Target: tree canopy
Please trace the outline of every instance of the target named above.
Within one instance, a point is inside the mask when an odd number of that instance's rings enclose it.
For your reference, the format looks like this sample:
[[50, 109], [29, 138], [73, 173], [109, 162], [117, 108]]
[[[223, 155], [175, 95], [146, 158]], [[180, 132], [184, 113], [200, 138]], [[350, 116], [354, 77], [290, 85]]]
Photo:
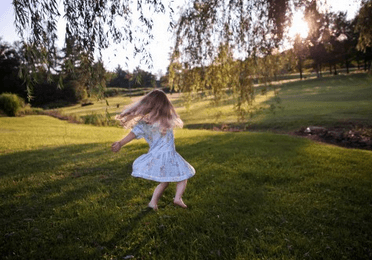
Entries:
[[[151, 16], [155, 13], [162, 13], [170, 17], [169, 29], [174, 31], [175, 42], [171, 55], [171, 61], [168, 72], [170, 86], [185, 93], [189, 101], [197, 92], [204, 91], [211, 93], [217, 102], [222, 98], [227, 89], [232, 91], [238, 113], [242, 118], [250, 111], [254, 98], [253, 78], [259, 79], [263, 86], [269, 86], [271, 81], [279, 72], [279, 64], [283, 62], [283, 57], [278, 53], [278, 49], [283, 41], [285, 29], [289, 24], [292, 10], [298, 7], [305, 7], [305, 17], [311, 25], [308, 40], [312, 45], [307, 49], [317, 65], [321, 65], [334, 46], [329, 46], [330, 35], [329, 18], [318, 11], [318, 0], [294, 0], [185, 0], [178, 20], [174, 21], [176, 4], [180, 1], [156, 0], [90, 0], [84, 1], [64, 0], [60, 7], [57, 0], [14, 0], [16, 26], [19, 34], [25, 42], [27, 67], [22, 71], [28, 85], [33, 82], [27, 74], [35, 70], [31, 67], [43, 64], [49, 68], [53, 66], [52, 58], [56, 56], [57, 22], [61, 17], [62, 7], [64, 13], [63, 17], [66, 23], [66, 49], [72, 39], [86, 57], [86, 66], [93, 66], [93, 54], [106, 48], [112, 43], [133, 44], [135, 53], [141, 55], [145, 61], [151, 62], [151, 55], [146, 47], [152, 39], [154, 22]], [[357, 28], [361, 33], [360, 49], [370, 46], [370, 30], [369, 26], [371, 0], [364, 2], [364, 6], [360, 13]], [[296, 55], [302, 59], [305, 50], [296, 49]], [[134, 26], [135, 14], [138, 14], [140, 25]], [[72, 60], [72, 55], [65, 57]], [[70, 68], [64, 65], [62, 69]]]
[[361, 8], [357, 17], [357, 21], [356, 30], [360, 33], [359, 36], [357, 48], [365, 52], [367, 48], [372, 48], [372, 26], [371, 28], [372, 20], [372, 0], [369, 0], [364, 2]]

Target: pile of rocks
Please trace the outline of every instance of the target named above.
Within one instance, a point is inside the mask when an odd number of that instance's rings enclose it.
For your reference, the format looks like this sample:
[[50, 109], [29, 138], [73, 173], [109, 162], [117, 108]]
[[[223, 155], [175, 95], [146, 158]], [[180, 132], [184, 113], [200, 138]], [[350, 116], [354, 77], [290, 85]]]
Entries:
[[357, 128], [349, 129], [340, 127], [338, 128], [330, 128], [328, 129], [324, 127], [316, 126], [310, 126], [305, 128], [301, 128], [299, 131], [295, 132], [296, 135], [305, 136], [311, 139], [350, 148], [355, 148], [372, 150], [372, 142], [371, 138], [370, 129]]

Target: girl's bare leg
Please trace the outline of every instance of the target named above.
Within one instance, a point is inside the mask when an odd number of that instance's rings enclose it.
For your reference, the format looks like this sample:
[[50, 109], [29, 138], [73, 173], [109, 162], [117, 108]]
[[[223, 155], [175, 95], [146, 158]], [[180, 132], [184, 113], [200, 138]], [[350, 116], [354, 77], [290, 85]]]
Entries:
[[183, 180], [183, 181], [177, 183], [176, 190], [176, 194], [174, 200], [174, 204], [179, 206], [183, 208], [187, 208], [187, 205], [183, 202], [182, 197], [183, 194], [186, 188], [187, 182], [187, 180]]
[[153, 208], [151, 209], [157, 210], [157, 204], [165, 189], [168, 187], [169, 183], [167, 182], [161, 182], [155, 189], [152, 198], [149, 204], [148, 203], [148, 207]]

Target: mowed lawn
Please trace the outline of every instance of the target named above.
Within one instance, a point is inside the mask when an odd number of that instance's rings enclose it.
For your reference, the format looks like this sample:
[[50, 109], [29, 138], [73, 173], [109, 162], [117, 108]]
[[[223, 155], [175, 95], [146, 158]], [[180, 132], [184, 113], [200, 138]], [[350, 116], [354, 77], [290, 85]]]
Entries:
[[131, 103], [131, 98], [119, 95], [114, 97], [109, 97], [105, 99], [97, 100], [94, 99], [91, 101], [92, 105], [83, 106], [79, 104], [58, 109], [62, 113], [68, 115], [85, 116], [93, 114], [106, 115], [104, 114], [108, 113], [112, 115], [118, 114], [122, 111], [124, 107]]
[[[238, 122], [236, 115], [233, 109], [234, 104], [231, 98], [227, 96], [217, 107], [213, 106], [209, 100], [194, 101], [189, 110], [181, 106], [182, 102], [176, 102], [180, 116], [184, 120], [186, 127], [193, 128], [211, 128], [211, 125], [217, 124], [221, 125], [226, 123], [244, 125], [249, 129], [253, 129], [284, 132], [292, 131], [312, 125], [328, 126], [343, 125], [351, 123], [367, 126], [372, 126], [372, 77], [365, 73], [358, 73], [349, 75], [329, 76], [318, 79], [310, 79], [285, 83], [274, 86], [279, 92], [280, 103], [275, 103], [273, 89], [270, 89], [266, 95], [257, 95], [254, 104], [256, 111], [252, 118], [249, 117], [242, 122]], [[277, 107], [272, 111], [268, 109], [272, 103]]]
[[[348, 75], [328, 76], [318, 79], [314, 78], [281, 84], [274, 86], [279, 92], [280, 103], [274, 102], [274, 90], [270, 87], [266, 95], [257, 94], [253, 105], [256, 110], [252, 118], [248, 115], [246, 119], [239, 122], [234, 107], [234, 102], [228, 94], [217, 106], [213, 105], [210, 98], [193, 100], [189, 108], [185, 108], [182, 96], [178, 93], [168, 95], [184, 122], [185, 128], [194, 129], [211, 129], [215, 125], [230, 124], [252, 130], [274, 131], [284, 133], [298, 130], [303, 127], [314, 125], [329, 127], [347, 125], [351, 123], [369, 127], [372, 126], [372, 77], [365, 73], [356, 73]], [[130, 97], [118, 96], [110, 97], [105, 100], [93, 100], [93, 105], [86, 106], [76, 105], [59, 109], [62, 114], [85, 117], [93, 114], [104, 115], [108, 112], [112, 118], [119, 113], [128, 105], [141, 97]], [[272, 111], [268, 109], [272, 103], [277, 108]]]
[[196, 168], [197, 174], [190, 181], [183, 199], [190, 206], [186, 210], [173, 206], [174, 184], [167, 189], [159, 205], [159, 211], [155, 212], [145, 208], [157, 183], [130, 177], [132, 161], [149, 148], [144, 141], [134, 141], [117, 154], [110, 152], [110, 144], [128, 132], [118, 128], [71, 124], [46, 116], [27, 116], [20, 118], [0, 118], [0, 253], [3, 259], [370, 259], [372, 255], [372, 151], [348, 149], [316, 143], [306, 139], [267, 133], [229, 133], [181, 129], [175, 131], [177, 151]]

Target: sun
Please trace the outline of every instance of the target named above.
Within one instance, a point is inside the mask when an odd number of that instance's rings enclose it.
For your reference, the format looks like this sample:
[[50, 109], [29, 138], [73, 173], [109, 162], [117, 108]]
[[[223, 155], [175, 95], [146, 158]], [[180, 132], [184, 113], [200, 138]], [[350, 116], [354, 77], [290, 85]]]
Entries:
[[299, 11], [295, 13], [294, 13], [291, 26], [289, 29], [288, 33], [290, 37], [290, 38], [294, 39], [297, 34], [299, 34], [301, 38], [306, 38], [308, 34], [309, 30], [308, 24], [307, 23], [304, 19], [304, 17], [303, 12]]

